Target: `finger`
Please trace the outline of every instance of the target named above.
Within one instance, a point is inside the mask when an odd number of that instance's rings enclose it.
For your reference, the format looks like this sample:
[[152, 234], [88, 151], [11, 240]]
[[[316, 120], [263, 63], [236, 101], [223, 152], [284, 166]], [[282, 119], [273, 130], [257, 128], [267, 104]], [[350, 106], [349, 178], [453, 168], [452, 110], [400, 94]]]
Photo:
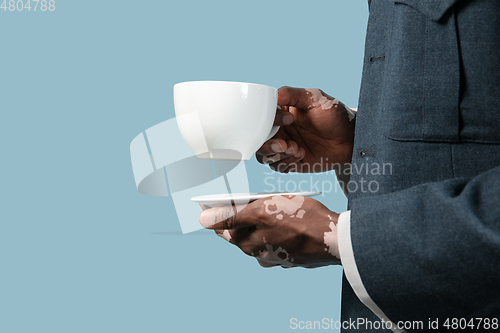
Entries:
[[261, 266], [266, 268], [278, 266], [278, 264], [275, 264], [260, 260], [257, 257], [257, 260], [260, 265]]
[[256, 153], [256, 155], [264, 155], [268, 156], [270, 155], [274, 155], [278, 153], [283, 153], [287, 150], [288, 146], [286, 141], [282, 139], [273, 139], [266, 141]]
[[256, 154], [257, 160], [262, 164], [270, 164], [275, 163], [295, 154], [300, 150], [297, 143], [293, 141], [289, 141], [285, 143], [287, 144], [285, 149], [284, 146], [281, 142], [278, 142], [280, 147], [279, 150], [284, 150], [284, 152], [277, 154], [269, 150], [277, 149], [277, 146], [273, 147], [261, 147], [263, 153], [267, 152], [270, 154]]
[[214, 230], [216, 235], [237, 246], [244, 252], [249, 255], [252, 256], [259, 251], [258, 248], [263, 246], [261, 244], [255, 245], [255, 241], [251, 239], [252, 235], [256, 229], [253, 227], [246, 228], [242, 228], [230, 230], [218, 229]]
[[247, 209], [249, 205], [240, 205], [236, 206], [225, 206], [208, 209], [203, 211], [199, 216], [199, 223], [205, 228], [214, 230], [217, 229], [224, 229], [228, 230], [256, 226], [258, 222], [252, 214], [250, 213], [251, 209]]
[[302, 148], [298, 148], [298, 152], [297, 153], [293, 155], [283, 159], [277, 162], [273, 163], [270, 164], [270, 168], [276, 171], [281, 172], [286, 172], [288, 168], [288, 172], [293, 170], [296, 171], [300, 170], [299, 168], [299, 164], [297, 163], [305, 157], [305, 150]]
[[298, 144], [296, 142], [292, 141], [288, 141], [287, 143], [287, 147], [284, 154], [290, 156], [291, 156], [295, 155], [299, 150]]
[[297, 153], [299, 148], [297, 143], [293, 141], [287, 141], [280, 139], [272, 139], [263, 144], [263, 145], [256, 153], [256, 155], [274, 156], [284, 154], [283, 159], [287, 155], [293, 155]]
[[278, 105], [283, 106], [292, 106], [304, 110], [308, 110], [311, 106], [311, 101], [310, 99], [311, 95], [306, 89], [283, 86], [278, 91]]
[[293, 121], [293, 116], [291, 113], [280, 108], [278, 108], [276, 112], [274, 123], [275, 126], [281, 126], [290, 125]]
[[269, 164], [277, 162], [284, 158], [285, 157], [281, 154], [278, 154], [269, 156], [263, 155], [256, 155], [256, 158], [259, 163], [264, 164]]

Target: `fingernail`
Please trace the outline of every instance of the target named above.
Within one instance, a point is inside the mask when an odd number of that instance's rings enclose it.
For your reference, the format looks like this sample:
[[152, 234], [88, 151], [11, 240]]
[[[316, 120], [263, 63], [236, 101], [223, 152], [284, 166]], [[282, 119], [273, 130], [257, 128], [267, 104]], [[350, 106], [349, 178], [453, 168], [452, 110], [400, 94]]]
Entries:
[[280, 152], [284, 152], [284, 150], [282, 146], [278, 140], [277, 142], [275, 142], [271, 145], [271, 149], [275, 152], [280, 153]]
[[293, 146], [289, 145], [291, 146], [284, 152], [288, 155], [293, 155], [295, 154], [295, 150], [294, 150]]
[[293, 121], [293, 116], [290, 114], [286, 114], [287, 115], [283, 116], [283, 119], [282, 120], [284, 125], [288, 125], [292, 123]]
[[302, 151], [300, 150], [293, 156], [296, 158], [301, 158], [302, 156]]
[[205, 228], [208, 228], [215, 224], [215, 210], [213, 209], [209, 209], [205, 210], [200, 214], [199, 219], [200, 224]]

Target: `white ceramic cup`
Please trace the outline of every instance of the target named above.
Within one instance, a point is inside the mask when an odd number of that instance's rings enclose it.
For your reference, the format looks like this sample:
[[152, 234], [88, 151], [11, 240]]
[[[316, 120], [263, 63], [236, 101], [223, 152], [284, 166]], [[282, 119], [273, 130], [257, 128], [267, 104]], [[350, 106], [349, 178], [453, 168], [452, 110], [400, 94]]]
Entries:
[[178, 83], [174, 87], [174, 102], [176, 118], [180, 131], [184, 139], [198, 157], [204, 159], [227, 160], [249, 160], [262, 144], [276, 134], [280, 126], [273, 126], [277, 107], [277, 89], [269, 86], [249, 83], [218, 81], [194, 81]]

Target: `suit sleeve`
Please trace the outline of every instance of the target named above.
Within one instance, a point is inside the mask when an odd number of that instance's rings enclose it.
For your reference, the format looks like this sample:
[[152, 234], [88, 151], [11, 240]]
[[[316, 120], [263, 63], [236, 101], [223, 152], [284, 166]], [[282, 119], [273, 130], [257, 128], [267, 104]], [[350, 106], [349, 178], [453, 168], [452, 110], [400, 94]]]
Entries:
[[453, 179], [442, 182], [421, 184], [402, 191], [371, 197], [354, 199], [350, 202], [351, 216], [351, 241], [356, 265], [365, 288], [371, 298], [393, 322], [422, 320], [426, 325], [431, 320], [439, 319], [439, 323], [443, 324], [447, 318], [500, 318], [500, 166], [471, 179]]

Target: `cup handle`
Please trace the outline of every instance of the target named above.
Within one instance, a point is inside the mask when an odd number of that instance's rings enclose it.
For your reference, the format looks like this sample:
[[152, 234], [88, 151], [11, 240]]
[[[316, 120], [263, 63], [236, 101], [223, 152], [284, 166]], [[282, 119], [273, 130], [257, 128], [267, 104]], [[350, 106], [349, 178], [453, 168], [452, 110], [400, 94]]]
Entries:
[[273, 126], [269, 135], [266, 140], [267, 141], [273, 137], [278, 131], [280, 127], [281, 126]]

